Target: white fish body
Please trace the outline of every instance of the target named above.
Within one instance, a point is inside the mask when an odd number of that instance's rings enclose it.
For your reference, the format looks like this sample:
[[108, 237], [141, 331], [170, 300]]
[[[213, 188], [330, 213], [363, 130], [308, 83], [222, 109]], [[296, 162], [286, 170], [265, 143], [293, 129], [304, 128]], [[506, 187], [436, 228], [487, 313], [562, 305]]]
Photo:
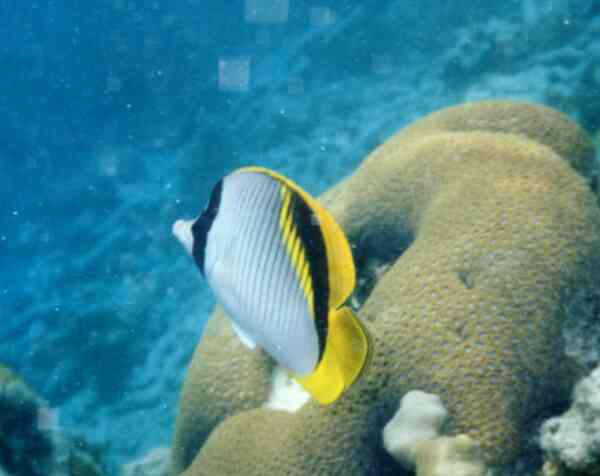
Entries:
[[178, 220], [173, 227], [173, 232], [195, 261], [216, 297], [232, 321], [233, 330], [244, 345], [250, 348], [261, 347], [283, 367], [292, 371], [298, 381], [321, 403], [332, 403], [360, 376], [369, 361], [370, 341], [365, 329], [350, 308], [343, 306], [355, 287], [355, 270], [350, 246], [342, 230], [329, 213], [297, 185], [277, 173], [257, 167], [248, 167], [231, 173], [218, 182], [203, 213], [195, 220]]

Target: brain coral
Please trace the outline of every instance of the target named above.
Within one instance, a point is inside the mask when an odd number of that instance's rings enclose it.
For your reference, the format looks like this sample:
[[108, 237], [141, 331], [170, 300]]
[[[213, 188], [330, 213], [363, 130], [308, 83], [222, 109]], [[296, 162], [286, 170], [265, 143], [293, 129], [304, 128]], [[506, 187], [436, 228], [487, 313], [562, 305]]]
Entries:
[[176, 431], [172, 447], [173, 455], [172, 473], [176, 474], [189, 464], [205, 439], [215, 426], [226, 418], [242, 410], [256, 408], [266, 400], [269, 393], [269, 384], [274, 364], [264, 352], [251, 352], [243, 346], [233, 332], [226, 317], [221, 309], [217, 308], [210, 319], [202, 339], [193, 356], [181, 394], [176, 424]]
[[188, 475], [375, 475], [400, 472], [381, 449], [381, 432], [406, 392], [416, 389], [439, 395], [449, 412], [449, 434], [465, 433], [480, 443], [488, 464], [512, 462], [522, 448], [526, 423], [559, 402], [566, 401], [578, 371], [563, 353], [561, 322], [580, 288], [598, 289], [594, 270], [600, 263], [600, 213], [589, 185], [596, 187], [592, 145], [582, 131], [561, 114], [545, 107], [513, 102], [484, 102], [464, 105], [435, 113], [404, 129], [370, 154], [354, 174], [325, 194], [323, 200], [345, 230], [355, 250], [360, 286], [354, 303], [373, 338], [374, 350], [371, 366], [341, 400], [326, 408], [310, 401], [294, 414], [259, 408], [268, 393], [272, 362], [262, 353], [240, 347], [218, 310], [193, 359], [181, 398], [174, 445], [173, 472]]

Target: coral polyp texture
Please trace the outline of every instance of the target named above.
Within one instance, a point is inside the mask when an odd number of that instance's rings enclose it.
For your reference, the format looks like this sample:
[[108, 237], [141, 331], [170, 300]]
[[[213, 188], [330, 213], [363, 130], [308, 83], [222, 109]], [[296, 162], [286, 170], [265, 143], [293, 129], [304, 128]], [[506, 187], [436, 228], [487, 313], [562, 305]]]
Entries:
[[226, 418], [243, 410], [256, 408], [266, 401], [270, 391], [270, 380], [275, 364], [264, 352], [252, 352], [242, 344], [234, 333], [222, 309], [217, 308], [207, 325], [200, 343], [193, 356], [181, 394], [176, 424], [176, 429], [173, 445], [173, 473], [177, 473], [187, 466], [211, 431]]
[[321, 199], [345, 230], [354, 249], [359, 286], [353, 302], [373, 339], [373, 360], [363, 376], [338, 402], [326, 407], [310, 401], [293, 414], [261, 407], [271, 390], [273, 364], [263, 352], [244, 349], [236, 340], [218, 309], [193, 358], [182, 394], [176, 428], [172, 468], [175, 474], [197, 475], [370, 475], [401, 474], [400, 465], [382, 449], [382, 429], [395, 414], [401, 397], [413, 389], [437, 395], [449, 413], [443, 429], [448, 436], [465, 434], [479, 446], [487, 465], [511, 463], [523, 449], [528, 422], [566, 400], [581, 370], [564, 354], [561, 324], [583, 289], [597, 291], [595, 271], [600, 264], [600, 215], [592, 189], [595, 185], [594, 148], [584, 132], [563, 115], [543, 106], [507, 101], [462, 104], [433, 114], [399, 132], [369, 155], [355, 172], [326, 193]]

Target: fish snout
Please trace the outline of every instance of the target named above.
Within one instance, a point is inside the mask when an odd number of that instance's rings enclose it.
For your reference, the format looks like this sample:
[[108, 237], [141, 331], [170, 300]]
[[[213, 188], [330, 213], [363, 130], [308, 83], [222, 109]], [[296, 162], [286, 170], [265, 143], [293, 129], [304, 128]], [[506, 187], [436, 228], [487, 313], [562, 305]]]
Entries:
[[175, 222], [172, 227], [172, 232], [178, 240], [191, 256], [193, 252], [193, 246], [194, 240], [192, 230], [192, 226], [195, 220], [186, 220], [180, 219]]

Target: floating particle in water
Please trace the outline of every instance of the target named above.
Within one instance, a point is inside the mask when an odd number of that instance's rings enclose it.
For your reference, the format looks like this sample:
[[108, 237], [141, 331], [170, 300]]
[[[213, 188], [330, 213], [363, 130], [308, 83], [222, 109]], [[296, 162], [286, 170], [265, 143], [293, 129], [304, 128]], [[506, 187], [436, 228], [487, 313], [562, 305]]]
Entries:
[[226, 91], [245, 91], [248, 89], [250, 78], [250, 59], [246, 57], [239, 57], [237, 58], [221, 58], [218, 63], [219, 85], [219, 89]]
[[271, 43], [271, 34], [269, 30], [265, 29], [258, 29], [256, 33], [256, 44], [260, 46], [269, 46]]
[[25, 244], [31, 242], [37, 236], [38, 232], [38, 228], [31, 222], [25, 222], [20, 224], [19, 233], [19, 242]]
[[42, 431], [58, 430], [59, 424], [60, 414], [58, 409], [49, 407], [44, 405], [39, 407], [37, 415], [37, 428]]
[[109, 153], [100, 158], [99, 165], [100, 173], [105, 176], [110, 177], [117, 176], [119, 167], [118, 161], [119, 162], [118, 158], [115, 154]]
[[372, 55], [372, 69], [373, 73], [379, 75], [383, 75], [390, 74], [393, 70], [393, 64], [391, 56], [388, 54], [382, 53], [384, 54], [376, 54]]
[[245, 20], [250, 23], [283, 23], [287, 22], [289, 13], [289, 0], [245, 0]]
[[317, 27], [324, 27], [329, 26], [335, 23], [336, 19], [336, 14], [333, 10], [328, 7], [324, 6], [316, 6], [310, 8], [310, 25]]
[[288, 80], [288, 93], [291, 95], [302, 95], [304, 92], [304, 81], [300, 78], [292, 78]]
[[120, 91], [122, 87], [122, 81], [119, 77], [111, 75], [107, 77], [105, 87], [105, 94], [109, 94], [116, 93]]
[[152, 144], [154, 148], [159, 149], [165, 147], [166, 143], [166, 141], [165, 139], [161, 137], [157, 137], [152, 140]]

